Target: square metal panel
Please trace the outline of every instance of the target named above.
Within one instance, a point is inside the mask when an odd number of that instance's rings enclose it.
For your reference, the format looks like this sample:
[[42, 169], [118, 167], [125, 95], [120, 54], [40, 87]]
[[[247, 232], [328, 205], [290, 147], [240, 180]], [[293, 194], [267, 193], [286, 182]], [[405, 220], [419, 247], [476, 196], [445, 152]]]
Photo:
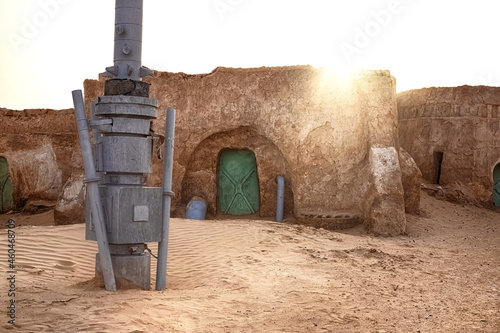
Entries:
[[134, 208], [134, 221], [137, 222], [148, 222], [149, 220], [149, 206], [147, 205], [135, 205]]
[[[161, 237], [162, 200], [162, 189], [150, 187], [112, 186], [110, 187], [100, 187], [102, 202], [105, 213], [107, 234], [109, 243], [114, 244], [126, 244], [152, 242], [159, 242]], [[87, 204], [86, 213], [86, 219], [87, 223], [86, 232], [86, 239], [96, 241], [93, 217]]]

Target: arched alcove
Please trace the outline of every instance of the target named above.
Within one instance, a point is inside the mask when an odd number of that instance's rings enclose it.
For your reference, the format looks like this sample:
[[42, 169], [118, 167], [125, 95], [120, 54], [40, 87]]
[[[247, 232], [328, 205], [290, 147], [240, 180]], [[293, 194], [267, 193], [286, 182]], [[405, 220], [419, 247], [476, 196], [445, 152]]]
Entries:
[[277, 189], [276, 176], [283, 176], [285, 180], [285, 214], [293, 214], [294, 203], [291, 182], [291, 174], [288, 162], [275, 144], [249, 127], [241, 127], [230, 131], [213, 134], [201, 142], [194, 151], [190, 158], [182, 184], [181, 197], [181, 205], [186, 205], [192, 198], [199, 197], [206, 201], [208, 214], [215, 215], [219, 213], [218, 203], [219, 161], [221, 152], [228, 150], [248, 150], [255, 154], [256, 165], [258, 177], [259, 199], [259, 207], [258, 214], [262, 217], [271, 217], [275, 215], [277, 199]]

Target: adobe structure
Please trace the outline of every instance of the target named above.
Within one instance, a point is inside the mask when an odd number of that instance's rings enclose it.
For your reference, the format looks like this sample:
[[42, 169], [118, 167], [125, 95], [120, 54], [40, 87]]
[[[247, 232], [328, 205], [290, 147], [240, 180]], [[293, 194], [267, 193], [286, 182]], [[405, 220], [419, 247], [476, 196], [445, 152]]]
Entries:
[[486, 207], [500, 206], [500, 88], [481, 86], [462, 86], [450, 88], [429, 88], [398, 93], [397, 98], [399, 114], [399, 133], [401, 145], [413, 158], [420, 169], [424, 178], [430, 183], [437, 184], [437, 194], [451, 201], [474, 204]]
[[[149, 95], [159, 101], [159, 119], [154, 122], [152, 130], [153, 174], [148, 177], [148, 186], [160, 186], [165, 109], [170, 106], [177, 109], [173, 183], [173, 216], [183, 217], [187, 203], [194, 198], [200, 198], [206, 202], [209, 216], [253, 213], [263, 218], [275, 216], [276, 207], [277, 176], [285, 177], [285, 215], [292, 216], [300, 223], [333, 229], [348, 227], [362, 223], [368, 231], [378, 235], [396, 235], [406, 232], [405, 207], [408, 212], [418, 212], [419, 200], [420, 173], [410, 156], [399, 148], [395, 80], [388, 71], [358, 71], [346, 79], [325, 70], [307, 66], [243, 69], [218, 68], [209, 74], [192, 75], [157, 72], [145, 81], [151, 83]], [[69, 111], [28, 110], [24, 111], [3, 110], [1, 128], [0, 153], [9, 163], [17, 203], [35, 198], [50, 199], [57, 197], [56, 216], [60, 223], [83, 222], [83, 169], [78, 147], [74, 117]], [[84, 87], [87, 110], [95, 99], [104, 94], [104, 77], [97, 80], [85, 80]], [[238, 175], [238, 168], [227, 174], [234, 156], [239, 156], [253, 165], [244, 166], [253, 176]], [[220, 176], [235, 182], [233, 192], [220, 186]], [[243, 196], [236, 193], [253, 191], [254, 202], [248, 203]], [[43, 155], [48, 162], [42, 167], [35, 158]], [[18, 156], [25, 156], [27, 163], [18, 162]], [[45, 191], [47, 196], [34, 195]], [[30, 184], [40, 184], [34, 190]], [[244, 207], [253, 207], [246, 212]]]
[[[54, 206], [64, 197], [71, 198], [70, 202], [63, 202], [65, 209], [76, 209], [75, 213], [83, 213], [83, 168], [81, 154], [78, 150], [78, 139], [73, 109], [61, 110], [35, 109], [17, 111], [0, 108], [0, 165], [0, 181], [3, 180], [7, 186], [0, 187], [0, 196], [2, 200], [2, 206], [1, 213], [30, 206]], [[83, 222], [84, 219], [77, 214], [69, 214], [64, 219], [65, 223]]]

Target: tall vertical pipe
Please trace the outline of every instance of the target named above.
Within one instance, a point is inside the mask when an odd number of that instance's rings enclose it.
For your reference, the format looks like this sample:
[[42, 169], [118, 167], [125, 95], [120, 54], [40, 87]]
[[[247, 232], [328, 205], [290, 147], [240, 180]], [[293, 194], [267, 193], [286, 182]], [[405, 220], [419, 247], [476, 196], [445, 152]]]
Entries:
[[143, 0], [115, 0], [115, 26], [114, 49], [114, 65], [106, 68], [107, 75], [117, 79], [129, 79], [139, 81], [141, 77], [151, 74], [151, 71], [141, 66], [142, 44], [143, 3]]
[[166, 288], [167, 257], [168, 253], [168, 244], [171, 198], [174, 194], [172, 190], [173, 154], [174, 144], [175, 120], [175, 109], [168, 108], [166, 113], [165, 136], [165, 148], [163, 170], [163, 201], [162, 208], [163, 212], [161, 240], [158, 246], [158, 257], [156, 279], [156, 290], [159, 291], [167, 289]]
[[104, 213], [98, 186], [99, 178], [96, 177], [96, 173], [90, 141], [88, 125], [84, 107], [84, 104], [81, 90], [75, 90], [72, 93], [80, 143], [85, 171], [85, 180], [87, 187], [90, 209], [94, 222], [98, 247], [99, 255], [105, 286], [108, 291], [116, 291], [116, 285], [109, 247], [104, 219]]
[[277, 178], [277, 200], [276, 221], [278, 222], [282, 222], [283, 220], [284, 200], [284, 189], [285, 185], [284, 178], [285, 177], [279, 176]]

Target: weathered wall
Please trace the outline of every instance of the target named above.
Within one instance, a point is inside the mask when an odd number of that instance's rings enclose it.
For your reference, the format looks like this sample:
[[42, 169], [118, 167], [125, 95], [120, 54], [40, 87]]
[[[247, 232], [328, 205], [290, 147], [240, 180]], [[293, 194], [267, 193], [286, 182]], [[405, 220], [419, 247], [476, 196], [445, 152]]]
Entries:
[[[398, 154], [397, 115], [395, 95], [395, 79], [386, 71], [359, 71], [349, 81], [324, 70], [318, 70], [308, 66], [243, 69], [219, 68], [207, 75], [189, 75], [157, 72], [148, 80], [151, 84], [151, 97], [159, 100], [159, 119], [153, 127], [156, 134], [163, 135], [165, 108], [172, 107], [177, 109], [173, 188], [177, 195], [172, 203], [177, 207], [183, 207], [192, 196], [203, 196], [209, 204], [209, 213], [216, 213], [215, 171], [219, 152], [225, 148], [248, 148], [254, 151], [258, 159], [262, 209], [261, 216], [271, 216], [276, 203], [276, 184], [273, 180], [279, 175], [286, 175], [289, 192], [287, 210], [292, 205], [296, 217], [303, 222], [332, 227], [342, 224], [345, 219], [362, 221], [374, 233], [388, 235], [404, 232], [405, 226], [403, 189]], [[87, 106], [95, 97], [103, 94], [103, 81], [87, 80], [84, 85]], [[159, 186], [161, 175], [160, 149], [156, 149], [154, 173], [150, 180], [151, 185]]]
[[451, 88], [429, 88], [404, 92], [397, 95], [399, 115], [399, 133], [401, 145], [413, 158], [422, 172], [423, 177], [430, 182], [436, 182], [438, 169], [435, 152], [443, 152], [440, 182], [445, 197], [453, 201], [471, 203], [490, 207], [492, 202], [493, 169], [500, 161], [500, 88], [479, 86], [463, 86]]
[[[13, 189], [14, 202], [17, 208], [23, 207], [27, 202], [41, 200], [57, 203], [56, 215], [61, 210], [65, 210], [67, 206], [59, 202], [61, 196], [67, 186], [71, 187], [74, 181], [82, 178], [82, 162], [79, 147], [73, 110], [54, 110], [40, 109], [17, 111], [5, 109], [0, 109], [0, 155], [8, 160]], [[77, 201], [73, 202], [79, 213], [69, 215], [59, 214], [59, 223], [78, 222], [84, 221], [81, 211], [82, 203]], [[83, 192], [81, 187], [78, 191]]]
[[[368, 230], [379, 235], [395, 235], [405, 231], [405, 204], [404, 189], [414, 187], [418, 171], [399, 150], [397, 115], [394, 78], [386, 71], [360, 71], [347, 78], [307, 66], [240, 69], [219, 68], [207, 75], [189, 75], [157, 72], [147, 80], [151, 83], [151, 97], [159, 100], [159, 119], [154, 122], [153, 174], [149, 176], [148, 185], [160, 187], [165, 111], [167, 106], [177, 108], [173, 187], [177, 195], [174, 199], [174, 215], [183, 216], [186, 203], [193, 197], [202, 197], [208, 204], [209, 214], [217, 215], [217, 175], [219, 154], [224, 149], [250, 149], [256, 154], [260, 193], [260, 216], [266, 217], [274, 216], [276, 204], [276, 177], [283, 174], [286, 182], [285, 213], [292, 213], [300, 222], [330, 228], [346, 227], [363, 222]], [[15, 111], [2, 109], [0, 152], [10, 163], [19, 204], [34, 199], [57, 200], [56, 217], [59, 223], [83, 222], [83, 170], [74, 117], [72, 110], [35, 110]], [[104, 93], [104, 80], [86, 80], [84, 84], [87, 110], [92, 100]]]

